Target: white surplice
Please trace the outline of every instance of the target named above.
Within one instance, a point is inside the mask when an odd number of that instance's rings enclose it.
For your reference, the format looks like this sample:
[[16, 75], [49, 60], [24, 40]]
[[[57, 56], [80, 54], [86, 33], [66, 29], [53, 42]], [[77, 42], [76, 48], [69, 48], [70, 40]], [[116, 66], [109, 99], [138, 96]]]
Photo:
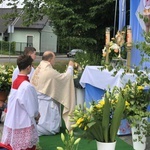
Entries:
[[34, 118], [38, 116], [38, 111], [39, 113], [38, 107], [38, 103], [37, 94], [34, 88], [29, 82], [25, 81], [23, 81], [17, 90], [12, 88], [8, 99], [8, 106], [5, 120], [4, 125], [3, 133], [2, 138], [2, 143], [7, 144], [5, 145], [10, 144], [10, 145], [13, 149], [14, 150], [18, 150], [25, 149], [33, 147], [37, 143], [38, 139], [38, 136], [36, 123]]
[[[18, 65], [14, 70], [12, 76], [12, 82], [14, 82], [14, 81], [17, 77], [19, 74], [19, 70]], [[29, 75], [28, 73], [28, 75], [30, 81], [33, 74], [35, 69], [33, 68], [35, 67], [31, 67], [31, 71]]]
[[60, 109], [60, 104], [48, 96], [44, 94], [38, 92], [39, 111], [41, 116], [38, 123], [37, 127], [38, 131], [38, 134], [39, 136], [44, 135], [52, 135], [58, 133], [60, 131], [61, 115], [60, 111], [59, 107]]

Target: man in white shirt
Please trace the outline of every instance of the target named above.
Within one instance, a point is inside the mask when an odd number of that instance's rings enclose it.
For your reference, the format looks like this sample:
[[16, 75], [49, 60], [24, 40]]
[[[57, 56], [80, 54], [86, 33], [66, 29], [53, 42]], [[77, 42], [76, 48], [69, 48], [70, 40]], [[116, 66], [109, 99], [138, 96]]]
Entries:
[[[36, 58], [36, 49], [33, 47], [25, 47], [24, 51], [24, 55], [28, 55], [31, 56], [31, 57], [34, 61]], [[13, 72], [12, 78], [12, 82], [16, 79], [19, 73], [19, 70], [18, 65]], [[31, 70], [31, 71], [29, 75], [28, 74], [29, 80], [30, 80], [32, 76], [34, 71], [34, 67], [32, 65]]]
[[75, 95], [73, 77], [73, 71], [74, 63], [71, 61], [69, 62], [67, 70], [65, 73], [60, 73], [54, 69], [53, 70], [53, 66], [55, 61], [55, 55], [54, 53], [50, 51], [46, 51], [42, 56], [42, 60], [39, 65], [35, 70], [33, 75], [31, 79], [31, 82], [37, 91], [38, 95], [39, 107], [39, 111], [41, 116], [38, 123], [37, 127], [39, 136], [44, 135], [50, 135], [58, 133], [60, 131], [61, 115], [60, 109], [60, 105], [61, 103], [64, 107], [64, 108], [62, 116], [65, 122], [65, 124], [68, 130], [72, 129], [71, 128], [71, 124], [69, 120], [69, 114], [71, 114], [74, 109], [75, 105]]

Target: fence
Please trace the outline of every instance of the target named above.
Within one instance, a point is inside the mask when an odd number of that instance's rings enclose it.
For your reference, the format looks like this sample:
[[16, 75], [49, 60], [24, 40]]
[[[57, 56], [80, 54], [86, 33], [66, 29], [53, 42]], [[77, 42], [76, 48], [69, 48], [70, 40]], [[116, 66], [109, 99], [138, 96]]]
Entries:
[[0, 54], [22, 54], [24, 50], [24, 48], [28, 46], [32, 46], [32, 44], [20, 42], [10, 42], [12, 43], [5, 41], [0, 41]]

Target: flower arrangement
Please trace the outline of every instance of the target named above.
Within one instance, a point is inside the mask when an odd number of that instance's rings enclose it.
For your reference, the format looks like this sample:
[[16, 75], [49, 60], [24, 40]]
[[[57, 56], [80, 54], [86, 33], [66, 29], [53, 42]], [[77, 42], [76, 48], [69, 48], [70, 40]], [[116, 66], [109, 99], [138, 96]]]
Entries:
[[82, 87], [79, 82], [82, 75], [83, 70], [85, 69], [83, 68], [77, 63], [75, 63], [74, 72], [74, 84], [76, 88], [82, 88]]
[[135, 126], [137, 121], [141, 121], [143, 117], [148, 117], [150, 116], [150, 112], [147, 111], [147, 110], [149, 103], [150, 93], [150, 89], [146, 89], [143, 85], [139, 85], [138, 82], [132, 83], [129, 81], [126, 85], [124, 90], [125, 90], [128, 96], [127, 100], [129, 104], [129, 107], [126, 109], [125, 114], [126, 112], [126, 117], [129, 121], [131, 125], [131, 126]]
[[124, 88], [124, 90], [126, 93], [127, 97], [127, 101], [129, 104], [128, 110], [127, 108], [126, 111], [125, 111], [127, 119], [131, 122], [131, 125], [135, 126], [136, 121], [140, 120], [144, 117], [149, 117], [150, 113], [150, 112], [147, 111], [148, 105], [150, 104], [149, 100], [150, 96], [150, 79], [148, 70], [140, 71], [137, 66], [137, 68], [135, 68], [133, 73], [135, 74], [135, 80], [136, 81], [132, 82], [129, 80], [126, 84]]
[[[120, 58], [121, 56], [121, 49], [119, 45], [117, 44], [112, 40], [111, 42], [110, 40], [109, 47], [109, 58], [110, 62], [113, 58]], [[106, 45], [103, 50], [102, 48], [102, 53], [103, 57], [106, 57]]]
[[107, 51], [107, 47], [108, 49], [108, 54], [109, 62], [110, 62], [114, 59], [120, 60], [125, 59], [126, 59], [127, 56], [125, 40], [124, 41], [125, 37], [125, 32], [123, 31], [118, 31], [115, 37], [110, 39], [112, 40], [107, 44], [109, 45], [104, 46], [104, 48], [102, 50], [102, 55], [103, 57], [102, 64], [104, 64], [106, 59]]
[[0, 65], [0, 91], [5, 91], [9, 92], [11, 87], [11, 84], [12, 80], [11, 82], [12, 76], [12, 75], [14, 68], [13, 66], [4, 65]]
[[131, 126], [135, 126], [137, 121], [141, 121], [143, 117], [148, 117], [150, 116], [150, 112], [147, 111], [148, 105], [150, 104], [149, 100], [150, 96], [150, 79], [148, 71], [149, 70], [141, 71], [135, 69], [134, 74], [135, 72], [136, 78], [135, 82], [127, 81], [129, 82], [125, 85], [124, 89], [128, 95], [127, 100], [129, 104], [129, 106], [127, 110], [125, 111], [127, 119], [128, 119], [131, 125]]
[[75, 123], [71, 126], [76, 130], [77, 130], [77, 134], [82, 137], [91, 140], [96, 140], [100, 142], [114, 142], [116, 139], [117, 132], [120, 125], [121, 120], [123, 116], [123, 111], [124, 113], [126, 103], [125, 102], [126, 97], [125, 99], [124, 91], [120, 88], [115, 87], [111, 93], [111, 91], [107, 91], [105, 94], [103, 99], [98, 102], [93, 101], [91, 104], [90, 108], [87, 108], [85, 104], [83, 109], [79, 106], [76, 106], [76, 107], [71, 117], [70, 121], [74, 122]]
[[148, 117], [150, 117], [150, 109], [148, 112], [148, 107], [150, 104], [150, 100], [149, 102], [150, 96], [150, 77], [147, 75], [150, 73], [146, 72], [149, 70], [141, 71], [137, 68], [134, 69], [135, 80], [134, 82], [129, 80], [126, 84], [123, 90], [126, 94], [127, 95], [126, 100], [128, 103], [128, 108], [127, 106], [124, 112], [125, 117], [129, 122], [132, 130], [133, 142], [141, 142], [141, 144], [145, 144], [145, 138], [148, 133]]

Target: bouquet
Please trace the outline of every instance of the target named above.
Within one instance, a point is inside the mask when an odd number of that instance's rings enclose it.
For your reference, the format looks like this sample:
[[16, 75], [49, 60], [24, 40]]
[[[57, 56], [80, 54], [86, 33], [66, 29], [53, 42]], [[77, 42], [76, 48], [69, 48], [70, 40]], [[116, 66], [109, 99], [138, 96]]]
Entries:
[[97, 102], [95, 101], [92, 102], [90, 108], [87, 108], [85, 104], [83, 110], [80, 106], [76, 106], [76, 107], [71, 117], [70, 121], [74, 122], [74, 124], [72, 126], [76, 131], [77, 134], [82, 137], [91, 140], [96, 140], [100, 142], [114, 142], [116, 139], [117, 132], [119, 128], [120, 124], [121, 121], [123, 117], [123, 113], [125, 109], [126, 104], [127, 105], [125, 100], [126, 98], [126, 96], [123, 90], [120, 88], [115, 87], [113, 90], [114, 91], [107, 91], [103, 99]]

